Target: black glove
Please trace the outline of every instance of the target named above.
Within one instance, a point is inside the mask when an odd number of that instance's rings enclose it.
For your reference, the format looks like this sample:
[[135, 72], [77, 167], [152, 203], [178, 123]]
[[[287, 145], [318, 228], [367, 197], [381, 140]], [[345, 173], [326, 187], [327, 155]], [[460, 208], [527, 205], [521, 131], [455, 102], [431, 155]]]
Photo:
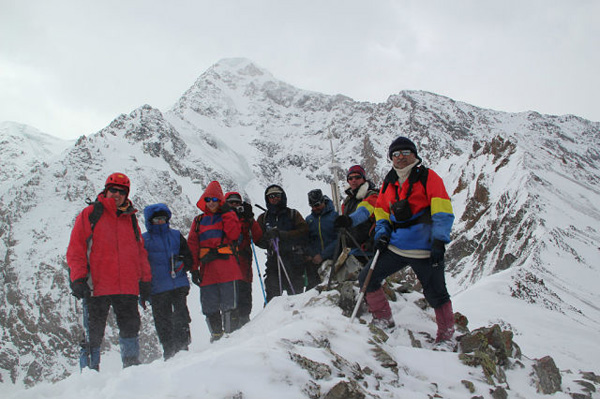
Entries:
[[351, 218], [349, 216], [345, 215], [340, 215], [335, 219], [334, 223], [334, 227], [337, 228], [349, 228], [352, 226], [353, 222]]
[[264, 236], [267, 240], [269, 240], [281, 237], [280, 236], [280, 232], [278, 228], [276, 227], [268, 229], [265, 231]]
[[380, 251], [381, 252], [385, 251], [387, 248], [389, 244], [390, 239], [389, 236], [385, 235], [382, 235], [375, 243], [375, 249]]
[[192, 270], [191, 273], [192, 282], [196, 285], [200, 287], [202, 281], [201, 279], [199, 270]]
[[225, 213], [231, 211], [231, 209], [230, 205], [226, 202], [220, 207], [219, 213]]
[[151, 290], [151, 282], [147, 282], [141, 281], [139, 282], [140, 302], [140, 303], [143, 309], [146, 309], [146, 302], [150, 302]]
[[444, 259], [445, 249], [445, 245], [441, 240], [434, 239], [431, 250], [431, 254], [430, 256], [431, 262], [434, 267], [437, 265], [443, 268], [445, 264]]
[[243, 202], [242, 207], [243, 207], [243, 211], [242, 216], [244, 219], [251, 220], [254, 218], [254, 214], [252, 210], [252, 205], [246, 202]]
[[79, 299], [90, 297], [91, 291], [87, 282], [87, 278], [80, 278], [70, 283], [70, 287], [72, 291], [72, 295]]

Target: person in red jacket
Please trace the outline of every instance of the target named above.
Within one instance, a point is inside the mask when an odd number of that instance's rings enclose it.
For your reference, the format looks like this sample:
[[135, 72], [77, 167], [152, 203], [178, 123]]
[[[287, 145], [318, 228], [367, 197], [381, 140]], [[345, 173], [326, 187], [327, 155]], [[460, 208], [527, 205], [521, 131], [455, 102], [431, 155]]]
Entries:
[[107, 318], [111, 305], [116, 316], [119, 331], [121, 354], [123, 367], [139, 364], [139, 343], [140, 315], [138, 311], [138, 294], [143, 307], [150, 296], [151, 284], [151, 270], [135, 214], [137, 212], [128, 196], [130, 189], [130, 179], [122, 173], [114, 173], [107, 178], [104, 190], [98, 195], [95, 203], [85, 208], [76, 218], [67, 251], [67, 262], [70, 269], [70, 274], [72, 294], [79, 299], [83, 299], [84, 319], [84, 326], [86, 330], [86, 339], [82, 344], [80, 359], [80, 366], [99, 370], [100, 356], [100, 348], [104, 335]]
[[242, 235], [242, 240], [238, 247], [239, 261], [243, 277], [239, 282], [239, 287], [238, 305], [240, 321], [240, 325], [243, 325], [250, 321], [250, 315], [252, 308], [252, 285], [253, 277], [251, 240], [255, 242], [259, 241], [262, 237], [263, 232], [256, 220], [254, 218], [254, 214], [252, 210], [252, 205], [247, 202], [243, 202], [241, 195], [237, 192], [229, 192], [224, 195], [227, 202], [236, 213], [241, 223]]
[[204, 212], [194, 219], [188, 237], [188, 244], [192, 253], [194, 262], [191, 273], [193, 283], [201, 287], [200, 296], [203, 314], [206, 316], [212, 342], [221, 338], [224, 332], [229, 333], [240, 327], [237, 306], [238, 283], [243, 277], [237, 258], [237, 247], [241, 232], [241, 227], [239, 219], [226, 202], [220, 184], [216, 181], [211, 181], [197, 203], [197, 207]]

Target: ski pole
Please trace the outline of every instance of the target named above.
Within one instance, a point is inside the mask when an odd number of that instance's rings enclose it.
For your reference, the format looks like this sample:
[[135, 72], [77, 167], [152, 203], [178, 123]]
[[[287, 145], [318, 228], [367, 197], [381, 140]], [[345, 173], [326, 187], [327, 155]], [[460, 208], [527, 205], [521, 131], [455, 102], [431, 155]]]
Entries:
[[264, 304], [266, 307], [267, 302], [266, 295], [262, 278], [259, 265], [258, 260], [256, 253], [255, 245], [253, 240], [251, 231], [250, 230], [249, 235], [252, 249], [256, 265], [258, 275], [264, 300]]
[[[340, 252], [341, 240], [341, 235], [343, 234], [345, 229], [341, 228], [339, 232], [334, 253], [334, 258], [337, 260], [340, 255], [341, 251]], [[327, 284], [327, 290], [331, 289], [331, 286], [333, 278], [335, 274], [335, 261], [331, 266], [330, 272]]]
[[293, 285], [285, 267], [279, 252], [278, 243], [278, 238], [276, 238], [271, 240], [276, 253], [278, 261], [279, 266], [280, 265], [284, 272], [293, 295], [296, 295]]
[[350, 319], [350, 323], [352, 323], [357, 313], [359, 307], [365, 294], [366, 289], [369, 283], [371, 278], [379, 256], [381, 251], [378, 249], [375, 254], [368, 272], [362, 287], [361, 287], [359, 296], [357, 300], [356, 304]]

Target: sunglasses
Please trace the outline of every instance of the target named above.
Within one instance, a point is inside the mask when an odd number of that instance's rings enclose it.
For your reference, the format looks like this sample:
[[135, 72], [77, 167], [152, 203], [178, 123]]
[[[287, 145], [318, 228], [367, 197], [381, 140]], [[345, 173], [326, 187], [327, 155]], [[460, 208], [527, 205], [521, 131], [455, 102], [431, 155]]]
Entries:
[[151, 222], [154, 224], [157, 224], [161, 222], [166, 222], [168, 218], [166, 217], [168, 216], [159, 216], [152, 218]]
[[274, 194], [270, 194], [267, 196], [269, 199], [280, 198], [281, 198], [282, 194], [280, 193], [272, 193]]
[[241, 205], [241, 201], [235, 200], [229, 200], [227, 201], [230, 205], [234, 206], [238, 206]]
[[362, 179], [363, 177], [360, 175], [350, 175], [352, 176], [348, 176], [347, 181], [358, 180]]
[[319, 203], [308, 204], [313, 208], [315, 208], [320, 206], [324, 203], [322, 202], [317, 202]]
[[121, 195], [126, 195], [128, 191], [125, 189], [121, 189], [114, 187], [109, 187], [108, 190], [111, 193], [116, 194], [114, 193], [118, 193]]
[[208, 203], [212, 201], [213, 202], [219, 202], [219, 198], [215, 197], [205, 197], [204, 200]]
[[397, 158], [398, 157], [401, 155], [404, 156], [409, 156], [412, 152], [411, 150], [405, 149], [403, 150], [394, 151], [392, 154], [392, 156]]

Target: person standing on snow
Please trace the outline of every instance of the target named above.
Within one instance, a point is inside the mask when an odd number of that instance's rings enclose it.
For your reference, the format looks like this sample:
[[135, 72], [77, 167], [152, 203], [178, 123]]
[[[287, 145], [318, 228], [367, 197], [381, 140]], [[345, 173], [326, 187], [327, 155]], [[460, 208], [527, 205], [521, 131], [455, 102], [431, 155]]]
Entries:
[[309, 230], [309, 234], [307, 250], [308, 261], [306, 265], [307, 284], [306, 289], [308, 290], [318, 285], [321, 281], [318, 270], [323, 261], [333, 259], [338, 236], [334, 226], [334, 222], [339, 215], [334, 208], [333, 202], [318, 189], [313, 189], [308, 194], [308, 201], [311, 208], [311, 213], [306, 218]]
[[[265, 199], [267, 210], [256, 219], [263, 231], [263, 239], [256, 245], [267, 250], [267, 254], [265, 286], [267, 302], [274, 297], [282, 295], [284, 289], [289, 295], [302, 293], [304, 286], [303, 276], [305, 267], [303, 248], [306, 244], [308, 233], [308, 225], [304, 219], [298, 211], [287, 206], [287, 196], [281, 186], [272, 184], [265, 191]], [[277, 260], [280, 255], [282, 266]], [[291, 281], [291, 286], [287, 278]]]
[[[367, 288], [365, 297], [375, 324], [384, 327], [393, 327], [394, 323], [388, 301], [381, 286], [383, 279], [407, 266], [411, 266], [422, 285], [425, 298], [435, 311], [437, 327], [436, 343], [450, 340], [454, 333], [454, 315], [444, 276], [444, 264], [445, 244], [450, 243], [450, 234], [454, 218], [451, 202], [441, 178], [433, 171], [422, 166], [422, 160], [418, 155], [415, 144], [406, 137], [399, 137], [389, 145], [388, 155], [394, 166], [385, 177], [375, 208], [376, 223], [375, 234], [375, 248], [381, 252]], [[359, 275], [359, 281], [362, 286], [370, 268], [368, 264]]]
[[190, 271], [193, 263], [192, 255], [185, 239], [179, 231], [170, 228], [169, 224], [172, 214], [167, 205], [160, 203], [148, 206], [144, 209], [145, 223], [147, 232], [143, 233], [144, 242], [152, 272], [151, 303], [154, 321], [158, 336], [163, 348], [163, 356], [166, 361], [181, 350], [187, 350], [191, 339], [189, 324], [191, 321], [187, 305], [187, 297], [190, 287], [186, 271]]
[[188, 244], [193, 256], [194, 262], [191, 274], [193, 283], [201, 287], [200, 296], [203, 314], [206, 316], [212, 342], [221, 338], [224, 332], [230, 333], [239, 328], [238, 301], [238, 283], [243, 278], [237, 258], [237, 247], [241, 232], [241, 224], [236, 215], [226, 202], [220, 184], [216, 181], [211, 181], [197, 203], [197, 207], [204, 212], [194, 219], [188, 237]]
[[238, 247], [239, 259], [239, 263], [243, 277], [239, 282], [238, 289], [239, 287], [238, 305], [240, 320], [240, 324], [243, 325], [249, 322], [252, 308], [252, 283], [253, 279], [252, 264], [252, 257], [251, 240], [256, 242], [261, 240], [263, 233], [258, 223], [254, 220], [254, 216], [251, 205], [247, 202], [242, 202], [242, 196], [237, 192], [229, 192], [225, 194], [225, 198], [230, 207], [235, 211], [241, 223], [242, 239]]
[[143, 308], [149, 299], [152, 274], [135, 215], [136, 211], [128, 197], [130, 190], [130, 179], [122, 173], [113, 173], [107, 178], [104, 189], [97, 197], [96, 202], [85, 208], [77, 217], [71, 234], [66, 256], [70, 272], [72, 294], [79, 299], [83, 299], [84, 319], [84, 327], [86, 331], [86, 342], [82, 343], [80, 358], [80, 367], [99, 370], [100, 358], [100, 348], [104, 335], [107, 318], [111, 305], [115, 314], [119, 331], [119, 339], [123, 368], [139, 364], [139, 345], [140, 315], [138, 309], [138, 294]]
[[[373, 256], [373, 242], [371, 234], [371, 229], [375, 222], [374, 212], [378, 196], [378, 192], [373, 183], [366, 178], [366, 173], [363, 167], [359, 165], [354, 165], [347, 170], [347, 180], [349, 187], [345, 190], [346, 196], [342, 205], [342, 214], [335, 219], [335, 228], [345, 228], [352, 239], [347, 240], [347, 245], [351, 248], [350, 255], [352, 255], [363, 265], [368, 262], [367, 256]], [[355, 240], [360, 246], [356, 247]]]

